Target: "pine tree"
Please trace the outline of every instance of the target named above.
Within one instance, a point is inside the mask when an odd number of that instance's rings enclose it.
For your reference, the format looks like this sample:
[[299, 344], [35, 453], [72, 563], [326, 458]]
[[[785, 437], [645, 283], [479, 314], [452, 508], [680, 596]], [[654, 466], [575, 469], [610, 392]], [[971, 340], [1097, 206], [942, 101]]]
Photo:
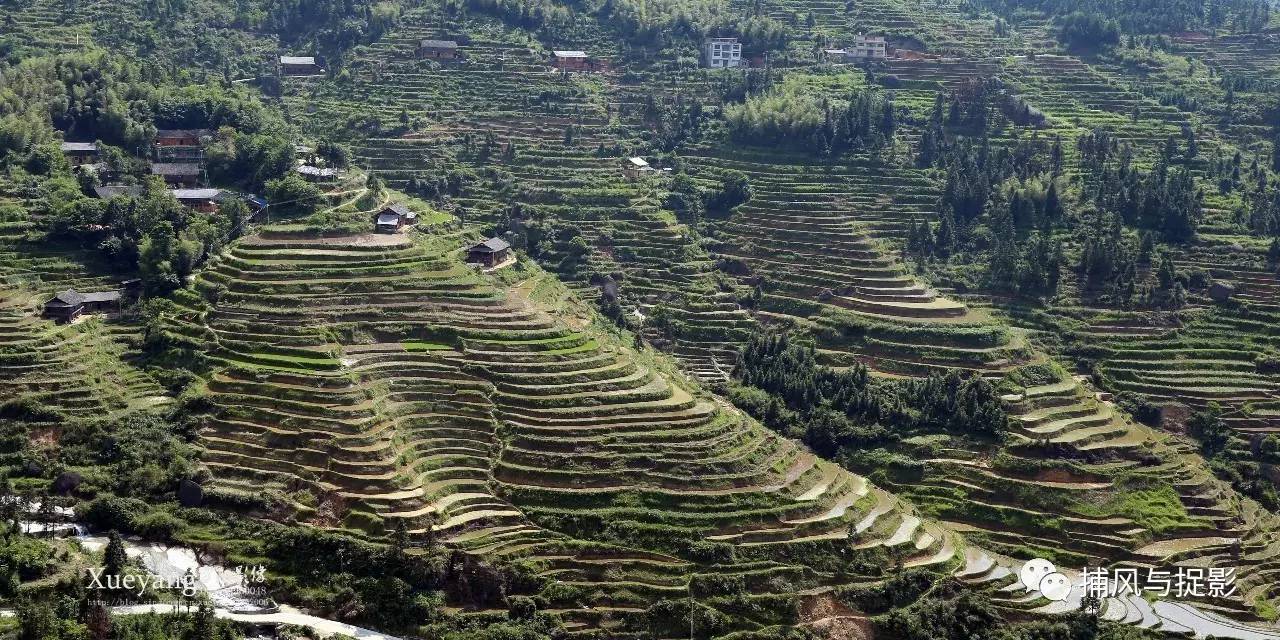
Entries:
[[996, 287], [1008, 290], [1013, 288], [1018, 269], [1018, 260], [1016, 251], [1015, 226], [1011, 209], [1013, 202], [1008, 206], [999, 203], [993, 207], [990, 223], [993, 240], [993, 248], [990, 269], [991, 278]]
[[104, 566], [106, 575], [121, 575], [123, 572], [127, 563], [127, 556], [122, 538], [117, 531], [113, 530], [108, 535], [108, 541], [104, 553]]
[[1176, 281], [1176, 274], [1173, 263], [1168, 254], [1162, 254], [1157, 274], [1161, 289], [1167, 291], [1171, 290]]
[[1272, 157], [1272, 171], [1280, 173], [1280, 132], [1273, 138]]
[[1187, 294], [1181, 282], [1175, 282], [1169, 298], [1170, 304], [1170, 308], [1175, 309], [1180, 309], [1185, 306]]
[[406, 524], [404, 518], [396, 518], [391, 538], [391, 544], [392, 554], [398, 558], [402, 558], [408, 545], [408, 534]]
[[1046, 223], [1046, 227], [1051, 226], [1061, 220], [1063, 212], [1062, 204], [1057, 189], [1056, 182], [1050, 182], [1048, 189], [1045, 196], [1043, 217]]
[[19, 600], [15, 609], [15, 614], [19, 624], [19, 640], [48, 640], [58, 637], [58, 622], [50, 601], [46, 599], [37, 600], [30, 596], [26, 596]]
[[1061, 174], [1064, 158], [1064, 152], [1060, 136], [1055, 135], [1051, 153], [1051, 162], [1052, 176], [1056, 177]]
[[956, 244], [955, 229], [955, 223], [953, 214], [948, 210], [942, 216], [937, 229], [934, 241], [934, 249], [935, 253], [944, 259], [949, 257]]
[[207, 595], [202, 593], [199, 604], [193, 618], [191, 631], [188, 637], [192, 640], [214, 640], [217, 629], [214, 611]]
[[45, 528], [43, 530], [47, 535], [51, 530], [55, 520], [56, 510], [51, 496], [47, 492], [41, 497], [36, 514], [36, 521]]
[[880, 131], [886, 139], [892, 139], [896, 129], [895, 110], [892, 100], [885, 100], [883, 103], [883, 112], [880, 124]]
[[432, 548], [436, 545], [437, 539], [437, 533], [435, 529], [440, 523], [437, 511], [430, 511], [425, 515], [424, 532], [425, 544], [427, 548]]

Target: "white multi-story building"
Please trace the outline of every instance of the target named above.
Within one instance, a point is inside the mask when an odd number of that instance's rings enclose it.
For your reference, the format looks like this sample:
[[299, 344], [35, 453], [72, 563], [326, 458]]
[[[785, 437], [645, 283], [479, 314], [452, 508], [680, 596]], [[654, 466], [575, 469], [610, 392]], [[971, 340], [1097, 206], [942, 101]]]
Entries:
[[704, 65], [713, 68], [730, 68], [742, 66], [742, 46], [736, 38], [710, 38], [704, 44]]
[[887, 57], [886, 39], [882, 36], [868, 36], [859, 34], [853, 37], [851, 42], [845, 49], [845, 57], [851, 59], [883, 59]]

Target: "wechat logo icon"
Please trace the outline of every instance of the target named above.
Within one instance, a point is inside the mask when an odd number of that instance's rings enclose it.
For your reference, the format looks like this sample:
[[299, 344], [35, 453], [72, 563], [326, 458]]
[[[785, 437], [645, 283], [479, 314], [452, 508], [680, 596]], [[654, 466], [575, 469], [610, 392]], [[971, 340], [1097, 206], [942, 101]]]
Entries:
[[1070, 593], [1072, 586], [1070, 579], [1065, 575], [1057, 571], [1054, 563], [1042, 558], [1035, 558], [1025, 563], [1019, 573], [1019, 578], [1028, 591], [1037, 591], [1047, 599], [1054, 601], [1064, 601]]

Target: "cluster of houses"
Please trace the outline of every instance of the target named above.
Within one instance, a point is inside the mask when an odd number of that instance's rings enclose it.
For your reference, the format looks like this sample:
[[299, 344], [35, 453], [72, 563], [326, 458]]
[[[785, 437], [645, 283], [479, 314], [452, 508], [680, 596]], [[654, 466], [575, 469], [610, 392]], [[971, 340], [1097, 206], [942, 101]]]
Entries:
[[[225, 194], [219, 188], [176, 188], [169, 190], [175, 199], [185, 206], [195, 211], [203, 213], [216, 213]], [[96, 196], [101, 199], [108, 200], [117, 196], [124, 196], [129, 197], [141, 195], [143, 188], [138, 185], [106, 185], [93, 188]]]
[[[888, 55], [888, 47], [884, 36], [855, 35], [846, 47], [825, 49], [823, 53], [824, 59], [835, 62], [851, 62], [886, 59]], [[702, 48], [702, 65], [709, 68], [736, 68], [748, 65], [743, 56], [743, 48], [737, 37], [713, 37], [704, 41]], [[764, 59], [750, 59], [750, 66], [762, 66]]]
[[[513, 258], [510, 245], [506, 240], [494, 237], [466, 248], [466, 262], [485, 268], [492, 268], [504, 266]], [[374, 228], [377, 233], [396, 233], [417, 223], [417, 214], [404, 203], [392, 203], [374, 213]]]
[[[153, 148], [153, 160], [149, 168], [150, 175], [161, 177], [174, 195], [181, 203], [195, 210], [210, 213], [216, 212], [222, 195], [221, 190], [209, 188], [199, 188], [204, 176], [204, 146], [213, 135], [213, 131], [206, 129], [161, 129], [156, 132]], [[64, 156], [76, 166], [93, 165], [100, 178], [110, 180], [115, 178], [100, 160], [101, 150], [96, 142], [63, 142], [61, 146]], [[95, 196], [105, 199], [119, 195], [136, 195], [141, 193], [141, 186], [109, 184], [95, 188]]]
[[[488, 269], [499, 268], [507, 265], [513, 258], [511, 244], [500, 238], [494, 237], [466, 248], [466, 262]], [[398, 233], [403, 229], [417, 223], [417, 214], [403, 203], [391, 203], [374, 214], [374, 230], [379, 233]]]
[[[703, 66], [710, 68], [737, 68], [747, 66], [764, 66], [763, 55], [749, 60], [743, 58], [743, 46], [737, 37], [713, 37], [705, 40], [702, 47], [701, 56]], [[849, 62], [884, 59], [888, 57], [889, 50], [884, 36], [855, 35], [849, 44], [842, 48], [825, 49], [822, 54], [827, 61]], [[562, 71], [587, 72], [605, 70], [609, 66], [606, 60], [590, 56], [584, 50], [559, 49], [551, 51], [550, 67]], [[458, 39], [421, 39], [414, 48], [415, 57], [420, 60], [453, 61], [461, 59], [462, 55]], [[291, 56], [279, 56], [279, 66], [282, 74], [289, 76], [306, 76], [323, 74], [324, 69], [315, 57]]]
[[[763, 66], [765, 62], [763, 55], [749, 60], [743, 57], [743, 46], [737, 37], [714, 37], [704, 40], [701, 51], [701, 60], [704, 67], [719, 69], [752, 66]], [[889, 54], [884, 36], [871, 36], [857, 35], [846, 48], [824, 50], [824, 55], [827, 60], [844, 62], [883, 59]], [[598, 71], [606, 68], [606, 63], [580, 50], [554, 50], [551, 56], [551, 67], [564, 71]]]
[[[204, 155], [205, 145], [212, 139], [214, 132], [208, 129], [159, 129], [155, 135], [149, 172], [162, 178], [175, 198], [182, 204], [195, 211], [215, 214], [226, 195], [222, 190], [205, 186]], [[105, 200], [117, 196], [134, 196], [142, 194], [143, 188], [139, 185], [109, 184], [116, 178], [100, 160], [100, 148], [96, 142], [62, 142], [63, 155], [76, 166], [90, 165], [107, 184], [94, 188], [95, 196]], [[318, 165], [310, 149], [300, 147], [298, 151], [299, 159], [293, 170], [310, 183], [330, 184], [342, 178], [344, 172], [340, 169]], [[250, 196], [246, 201], [255, 208], [262, 208], [266, 203]]]
[[[425, 59], [445, 61], [456, 60], [462, 58], [458, 39], [422, 39], [415, 47], [415, 56], [419, 59]], [[278, 59], [277, 64], [281, 75], [299, 77], [323, 75], [325, 71], [323, 62], [315, 56], [303, 56], [281, 55]]]

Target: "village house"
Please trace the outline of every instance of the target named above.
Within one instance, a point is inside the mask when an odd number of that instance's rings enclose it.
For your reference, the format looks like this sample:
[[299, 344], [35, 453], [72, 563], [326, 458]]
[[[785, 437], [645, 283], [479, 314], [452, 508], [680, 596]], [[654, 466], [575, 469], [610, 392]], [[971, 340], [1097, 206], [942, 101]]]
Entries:
[[296, 167], [295, 171], [307, 181], [315, 183], [331, 183], [337, 180], [341, 175], [341, 170], [334, 168], [323, 168], [312, 165], [303, 164]]
[[574, 71], [588, 71], [592, 69], [592, 64], [591, 60], [584, 51], [578, 50], [554, 50], [552, 57], [552, 65], [555, 69]]
[[172, 190], [172, 195], [183, 205], [195, 211], [206, 213], [217, 213], [219, 204], [222, 193], [220, 189], [212, 188], [182, 188]]
[[72, 322], [84, 313], [118, 310], [121, 298], [121, 291], [78, 293], [73, 288], [55, 295], [44, 304], [43, 316], [62, 322]]
[[458, 58], [458, 42], [451, 40], [441, 40], [423, 39], [419, 44], [415, 50], [415, 54], [418, 59], [453, 60]]
[[735, 68], [742, 65], [742, 46], [736, 37], [722, 37], [720, 38], [711, 38], [705, 41], [703, 47], [703, 65], [712, 68]]
[[203, 146], [213, 135], [213, 131], [206, 129], [161, 129], [156, 132], [154, 145], [155, 157], [158, 161], [169, 162], [177, 162], [198, 161], [203, 158]]
[[502, 264], [511, 258], [511, 245], [506, 241], [500, 238], [494, 237], [472, 246], [468, 248], [466, 262], [480, 265], [484, 267], [491, 268]]
[[640, 157], [629, 157], [623, 165], [623, 172], [625, 176], [633, 180], [639, 178], [643, 173], [653, 171], [653, 168], [647, 161]]
[[213, 131], [208, 129], [157, 129], [155, 136], [155, 146], [169, 146], [186, 147], [202, 145], [205, 140], [213, 136]]
[[293, 76], [301, 76], [318, 75], [324, 72], [314, 57], [308, 56], [279, 56], [279, 63], [282, 75]]
[[829, 60], [838, 61], [880, 60], [887, 58], [887, 47], [885, 38], [881, 36], [874, 36], [856, 35], [848, 46], [842, 49], [828, 49], [823, 51]]
[[94, 142], [61, 142], [61, 150], [64, 155], [72, 165], [81, 165], [90, 164], [96, 161], [99, 154], [98, 145]]
[[395, 203], [383, 208], [378, 213], [375, 220], [375, 231], [382, 233], [395, 233], [412, 219], [416, 220], [416, 215], [407, 206], [402, 203]]
[[850, 46], [846, 47], [846, 55], [859, 59], [885, 59], [887, 56], [887, 47], [885, 37], [881, 36], [866, 36], [861, 34], [854, 36]]
[[167, 184], [174, 186], [189, 187], [196, 187], [202, 173], [201, 165], [194, 163], [153, 163], [150, 170], [151, 174], [161, 176]]

